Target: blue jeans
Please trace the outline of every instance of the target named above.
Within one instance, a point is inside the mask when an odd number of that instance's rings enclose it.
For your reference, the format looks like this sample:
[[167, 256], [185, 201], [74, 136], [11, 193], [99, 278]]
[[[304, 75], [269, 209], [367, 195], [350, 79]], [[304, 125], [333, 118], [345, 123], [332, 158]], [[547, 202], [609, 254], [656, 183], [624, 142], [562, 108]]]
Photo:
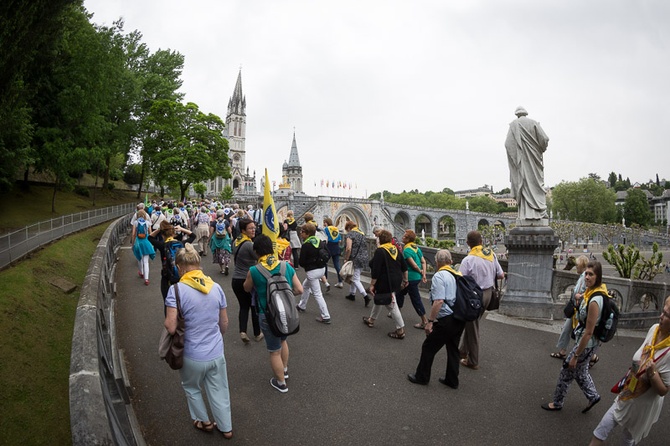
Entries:
[[275, 352], [280, 351], [282, 347], [281, 343], [287, 339], [287, 336], [278, 337], [274, 335], [268, 324], [265, 313], [259, 313], [258, 317], [261, 331], [263, 332], [266, 345], [268, 352]]

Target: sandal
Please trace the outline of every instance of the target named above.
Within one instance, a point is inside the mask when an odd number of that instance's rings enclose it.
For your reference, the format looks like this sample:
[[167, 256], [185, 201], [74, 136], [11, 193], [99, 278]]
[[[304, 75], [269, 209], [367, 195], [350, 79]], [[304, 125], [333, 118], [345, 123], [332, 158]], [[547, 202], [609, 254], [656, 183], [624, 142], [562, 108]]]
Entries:
[[388, 336], [394, 339], [404, 339], [405, 335], [404, 330], [397, 330], [388, 333]]
[[562, 360], [566, 358], [567, 354], [558, 352], [554, 352], [549, 355], [553, 358], [559, 359], [563, 359]]
[[220, 431], [225, 439], [229, 440], [232, 439], [233, 435], [232, 429], [231, 431], [226, 432]]
[[418, 324], [413, 325], [414, 328], [421, 329], [425, 329], [426, 324], [420, 323], [416, 323]]
[[374, 320], [368, 317], [363, 317], [363, 323], [367, 325], [368, 327], [373, 328], [374, 326]]
[[193, 423], [194, 428], [195, 428], [204, 432], [210, 433], [213, 431], [214, 427], [215, 424], [209, 421], [205, 422], [200, 421], [198, 420], [194, 420]]
[[598, 356], [594, 354], [591, 359], [589, 363], [589, 367], [591, 368], [599, 361], [599, 357]]

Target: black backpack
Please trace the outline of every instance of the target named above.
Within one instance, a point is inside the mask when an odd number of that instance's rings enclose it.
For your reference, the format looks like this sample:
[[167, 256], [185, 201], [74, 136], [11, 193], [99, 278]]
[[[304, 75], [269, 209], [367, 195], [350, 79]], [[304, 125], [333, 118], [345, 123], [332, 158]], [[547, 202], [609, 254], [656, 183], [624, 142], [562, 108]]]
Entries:
[[275, 336], [280, 337], [294, 334], [299, 331], [299, 317], [294, 294], [292, 288], [286, 279], [285, 275], [286, 269], [286, 262], [281, 260], [279, 273], [272, 274], [264, 267], [258, 264], [257, 269], [267, 280], [267, 298], [266, 319], [271, 330]]
[[483, 300], [483, 291], [471, 276], [467, 275], [458, 275], [450, 272], [456, 281], [456, 298], [453, 306], [449, 305], [453, 312], [454, 319], [467, 322], [476, 320], [484, 313]]
[[607, 295], [601, 293], [597, 293], [603, 296], [603, 306], [600, 319], [594, 330], [594, 336], [602, 342], [609, 342], [614, 336], [617, 329], [620, 312], [613, 298]]
[[317, 264], [319, 268], [324, 267], [325, 267], [330, 259], [330, 252], [328, 251], [326, 242], [322, 241], [321, 241], [319, 245], [318, 251], [319, 255]]

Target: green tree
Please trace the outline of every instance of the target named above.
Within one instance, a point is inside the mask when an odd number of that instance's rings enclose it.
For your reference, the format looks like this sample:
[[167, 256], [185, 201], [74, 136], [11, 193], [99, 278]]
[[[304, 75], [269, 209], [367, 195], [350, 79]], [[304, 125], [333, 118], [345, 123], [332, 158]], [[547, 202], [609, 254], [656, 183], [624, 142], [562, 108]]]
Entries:
[[183, 104], [179, 102], [162, 100], [156, 101], [151, 111], [150, 130], [152, 137], [152, 155], [149, 160], [153, 172], [160, 184], [178, 184], [181, 199], [184, 199], [186, 191], [191, 184], [221, 176], [227, 179], [230, 175], [228, 164], [228, 142], [223, 136], [224, 123], [217, 115], [201, 113], [196, 104], [191, 103]]
[[[131, 152], [134, 157], [141, 160], [141, 185], [145, 184], [145, 178], [151, 175], [156, 179], [150, 167], [152, 158], [155, 154], [156, 145], [152, 142], [152, 108], [156, 102], [161, 100], [180, 101], [183, 97], [183, 93], [177, 92], [182, 84], [181, 75], [184, 63], [184, 57], [180, 53], [169, 50], [159, 50], [151, 55], [145, 45], [140, 45], [135, 49], [137, 64], [133, 68], [138, 77], [140, 93], [139, 103], [135, 111], [134, 116], [137, 121], [138, 130], [131, 144]], [[142, 187], [139, 188], [137, 198], [141, 197]]]
[[615, 172], [611, 172], [608, 177], [608, 183], [610, 188], [614, 188], [616, 184], [617, 180], [617, 176]]
[[30, 145], [34, 130], [31, 102], [37, 92], [36, 84], [33, 80], [40, 77], [44, 60], [52, 60], [58, 56], [55, 48], [60, 40], [62, 16], [69, 5], [82, 2], [71, 0], [21, 0], [0, 2], [0, 123], [0, 191], [7, 191], [13, 186], [17, 173], [32, 163], [32, 151]]
[[200, 182], [193, 184], [193, 188], [196, 194], [202, 199], [204, 199], [205, 191], [206, 193], [207, 188], [205, 184], [201, 182]]
[[592, 178], [584, 178], [577, 182], [562, 182], [552, 190], [552, 207], [554, 215], [560, 215], [561, 219], [568, 220], [603, 224], [615, 221], [616, 216], [615, 193], [603, 183]]
[[625, 245], [619, 244], [616, 249], [613, 245], [608, 245], [607, 250], [603, 252], [603, 258], [610, 264], [615, 267], [621, 278], [631, 279], [635, 265], [640, 257], [640, 253], [633, 243]]
[[652, 223], [653, 219], [653, 214], [651, 210], [645, 193], [640, 189], [629, 189], [624, 204], [624, 217], [626, 220], [627, 224], [633, 224], [635, 223], [641, 226], [646, 227]]
[[498, 213], [499, 209], [498, 203], [493, 199], [490, 196], [478, 196], [472, 197], [468, 199], [469, 203], [469, 207], [471, 211], [475, 212], [488, 213], [494, 214]]
[[234, 197], [234, 192], [231, 186], [230, 185], [226, 185], [223, 189], [220, 194], [220, 200], [223, 202], [230, 202]]

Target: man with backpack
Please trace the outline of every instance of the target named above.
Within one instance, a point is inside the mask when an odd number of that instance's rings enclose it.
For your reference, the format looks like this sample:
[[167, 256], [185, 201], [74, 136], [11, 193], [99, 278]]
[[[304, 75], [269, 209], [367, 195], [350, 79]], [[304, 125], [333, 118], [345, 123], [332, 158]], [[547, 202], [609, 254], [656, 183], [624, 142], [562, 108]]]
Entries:
[[431, 282], [430, 299], [431, 305], [428, 314], [428, 322], [424, 328], [426, 334], [426, 338], [423, 343], [419, 363], [414, 374], [408, 374], [408, 380], [416, 384], [427, 385], [430, 380], [433, 361], [436, 354], [445, 345], [447, 350], [447, 364], [445, 376], [439, 378], [439, 382], [453, 389], [457, 389], [459, 385], [459, 354], [458, 345], [465, 326], [465, 322], [454, 317], [453, 307], [456, 302], [456, 294], [457, 288], [455, 275], [461, 275], [451, 267], [452, 261], [451, 253], [445, 249], [441, 249], [435, 254], [436, 270]]
[[[255, 287], [258, 307], [258, 318], [270, 356], [270, 360], [273, 376], [270, 380], [270, 385], [281, 393], [287, 393], [288, 389], [286, 381], [289, 377], [288, 372], [289, 349], [287, 341], [288, 334], [276, 335], [270, 327], [268, 319], [268, 300], [273, 292], [280, 289], [279, 287], [272, 287], [269, 294], [267, 273], [276, 279], [282, 270], [284, 271], [282, 282], [291, 286], [293, 296], [303, 292], [303, 288], [293, 268], [288, 262], [280, 261], [275, 257], [272, 242], [268, 236], [261, 234], [253, 239], [253, 250], [258, 257], [257, 265], [250, 267], [243, 285], [245, 291], [249, 294]], [[284, 292], [291, 291], [283, 288]], [[266, 269], [265, 273], [259, 269]], [[277, 280], [272, 280], [273, 284]]]
[[[477, 231], [470, 231], [466, 237], [466, 242], [470, 248], [468, 255], [462, 261], [459, 270], [463, 275], [471, 276], [483, 291], [483, 308], [486, 309], [491, 299], [496, 279], [504, 279], [504, 273], [495, 255], [491, 249], [482, 245], [483, 241], [481, 233]], [[460, 346], [461, 365], [475, 370], [479, 369], [479, 325], [480, 318], [466, 323], [465, 329]]]

